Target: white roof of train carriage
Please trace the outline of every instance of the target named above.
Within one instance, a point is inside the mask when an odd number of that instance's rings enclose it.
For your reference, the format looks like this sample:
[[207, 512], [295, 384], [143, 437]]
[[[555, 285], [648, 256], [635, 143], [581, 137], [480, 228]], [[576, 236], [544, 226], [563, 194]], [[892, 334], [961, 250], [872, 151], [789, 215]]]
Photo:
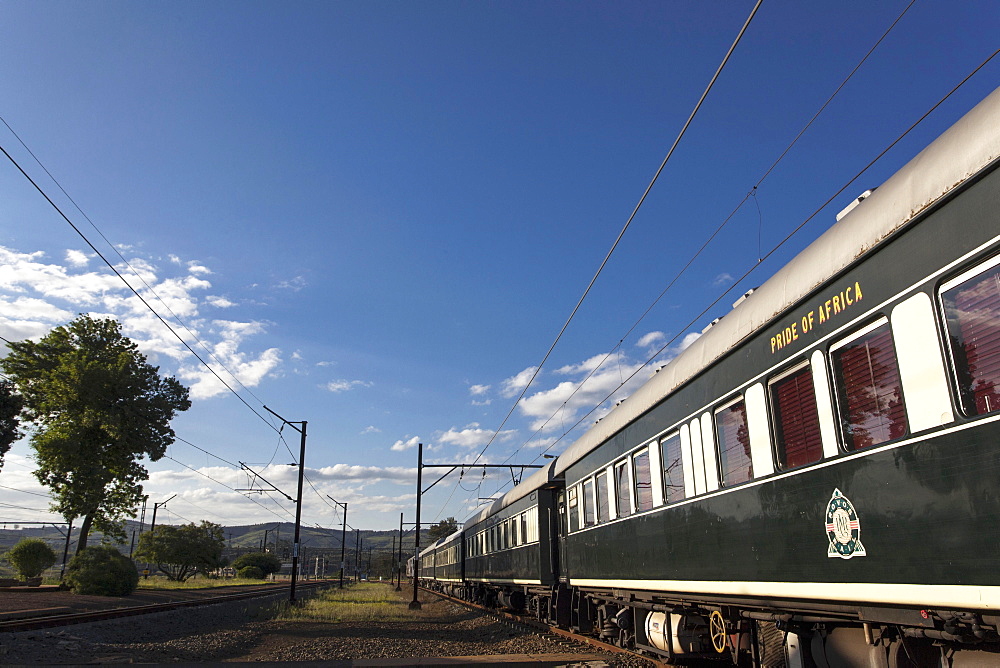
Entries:
[[526, 496], [532, 492], [552, 482], [554, 478], [555, 459], [547, 463], [540, 469], [516, 486], [509, 492], [472, 516], [465, 523], [463, 528], [467, 529], [486, 518], [491, 516], [503, 508]]
[[[729, 351], [740, 342], [770, 322], [819, 286], [946, 196], [956, 187], [1000, 157], [1000, 92], [998, 88], [891, 177], [866, 199], [774, 275], [620, 405], [589, 430], [558, 457], [550, 474], [559, 477], [572, 465]], [[534, 476], [523, 484], [534, 482]]]

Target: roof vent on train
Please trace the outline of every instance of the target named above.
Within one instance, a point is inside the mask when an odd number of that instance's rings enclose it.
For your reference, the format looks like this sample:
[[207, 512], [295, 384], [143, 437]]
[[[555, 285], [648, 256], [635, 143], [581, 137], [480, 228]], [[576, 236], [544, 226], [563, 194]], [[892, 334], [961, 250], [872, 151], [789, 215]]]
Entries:
[[754, 293], [757, 288], [751, 288], [732, 304], [732, 308], [734, 309], [742, 303], [746, 299], [752, 294]]
[[703, 329], [701, 333], [704, 334], [708, 332], [715, 325], [723, 319], [720, 317], [716, 318], [712, 321]]
[[854, 200], [846, 207], [837, 214], [836, 221], [838, 222], [855, 208], [859, 204], [873, 193], [878, 188], [873, 188], [865, 191]]

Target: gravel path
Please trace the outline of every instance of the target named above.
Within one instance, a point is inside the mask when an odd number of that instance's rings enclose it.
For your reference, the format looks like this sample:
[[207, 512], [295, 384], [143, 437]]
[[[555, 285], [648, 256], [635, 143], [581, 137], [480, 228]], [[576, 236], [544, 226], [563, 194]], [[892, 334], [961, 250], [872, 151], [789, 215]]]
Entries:
[[[416, 622], [334, 623], [283, 621], [272, 619], [279, 603], [237, 602], [75, 626], [57, 630], [0, 634], [0, 665], [36, 665], [101, 663], [249, 662], [272, 661], [336, 661], [340, 660], [533, 653], [537, 654], [566, 653], [567, 647], [433, 596], [426, 596], [423, 618]], [[604, 655], [605, 662], [616, 667], [650, 665], [640, 659], [624, 658], [618, 655]]]

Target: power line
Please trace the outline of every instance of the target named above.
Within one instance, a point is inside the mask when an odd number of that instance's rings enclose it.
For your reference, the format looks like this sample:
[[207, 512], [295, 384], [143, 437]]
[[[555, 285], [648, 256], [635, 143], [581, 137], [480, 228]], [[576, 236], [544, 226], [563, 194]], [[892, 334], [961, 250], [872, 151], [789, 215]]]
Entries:
[[125, 278], [95, 246], [48, 195], [7, 151], [4, 147], [0, 145], [0, 150], [54, 209], [143, 304], [174, 336], [178, 341], [234, 395], [252, 412], [266, 424], [277, 432], [277, 428], [271, 422], [255, 409], [212, 368], [177, 332]]
[[665, 167], [699, 110], [749, 26], [763, 0], [758, 0], [746, 21], [701, 96], [658, 169], [654, 175], [610, 249], [540, 363], [535, 368], [530, 378], [511, 407], [509, 412], [474, 462], [477, 463], [499, 434], [558, 343], [596, 282]]
[[122, 261], [174, 318], [201, 346], [239, 385], [258, 401], [263, 404], [262, 400], [253, 393], [211, 350], [198, 336], [170, 307], [145, 280], [142, 276], [110, 241], [87, 214], [48, 169], [19, 135], [1, 115], [0, 120], [41, 168], [55, 185], [94, 229], [105, 242], [118, 256]]
[[[755, 262], [709, 305], [698, 314], [684, 327], [680, 331], [685, 331], [712, 309], [755, 270], [790, 240], [824, 209], [856, 181], [897, 144], [911, 132], [931, 114], [1000, 53], [998, 48], [967, 75], [862, 168], [841, 187], [764, 255]], [[675, 341], [680, 337], [679, 333], [659, 349], [610, 393], [552, 443], [539, 453], [530, 463], [535, 462], [578, 426], [644, 368], [654, 360]], [[498, 491], [505, 489], [509, 482], [501, 486]]]
[[[625, 341], [692, 265], [743, 206], [750, 197], [756, 197], [756, 191], [840, 92], [859, 70], [905, 15], [916, 0], [912, 0], [908, 4], [877, 40], [819, 108], [794, 137], [789, 144], [757, 180], [740, 202], [715, 230], [625, 333], [618, 342], [575, 388], [559, 408], [519, 447], [503, 462], [508, 461], [540, 433], [545, 427], [583, 387], [586, 383], [622, 345]], [[758, 247], [758, 258], [761, 251]]]
[[[240, 493], [234, 488], [180, 461], [169, 455], [164, 455], [164, 457], [171, 460], [189, 470], [208, 479], [217, 484], [224, 487], [259, 506], [284, 521], [286, 519], [267, 506], [261, 503], [253, 498]], [[282, 507], [282, 510], [288, 511]]]

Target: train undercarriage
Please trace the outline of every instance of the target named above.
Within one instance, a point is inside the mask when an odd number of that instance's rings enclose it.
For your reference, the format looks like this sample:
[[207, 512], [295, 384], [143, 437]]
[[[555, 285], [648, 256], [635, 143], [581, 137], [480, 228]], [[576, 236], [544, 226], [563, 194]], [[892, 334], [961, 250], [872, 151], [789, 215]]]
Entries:
[[509, 610], [625, 649], [679, 665], [709, 665], [772, 668], [982, 668], [1000, 666], [1000, 617], [969, 612], [926, 609], [918, 610], [770, 601], [677, 599], [652, 592], [576, 588], [565, 585], [538, 586], [427, 582], [433, 589], [483, 606]]

